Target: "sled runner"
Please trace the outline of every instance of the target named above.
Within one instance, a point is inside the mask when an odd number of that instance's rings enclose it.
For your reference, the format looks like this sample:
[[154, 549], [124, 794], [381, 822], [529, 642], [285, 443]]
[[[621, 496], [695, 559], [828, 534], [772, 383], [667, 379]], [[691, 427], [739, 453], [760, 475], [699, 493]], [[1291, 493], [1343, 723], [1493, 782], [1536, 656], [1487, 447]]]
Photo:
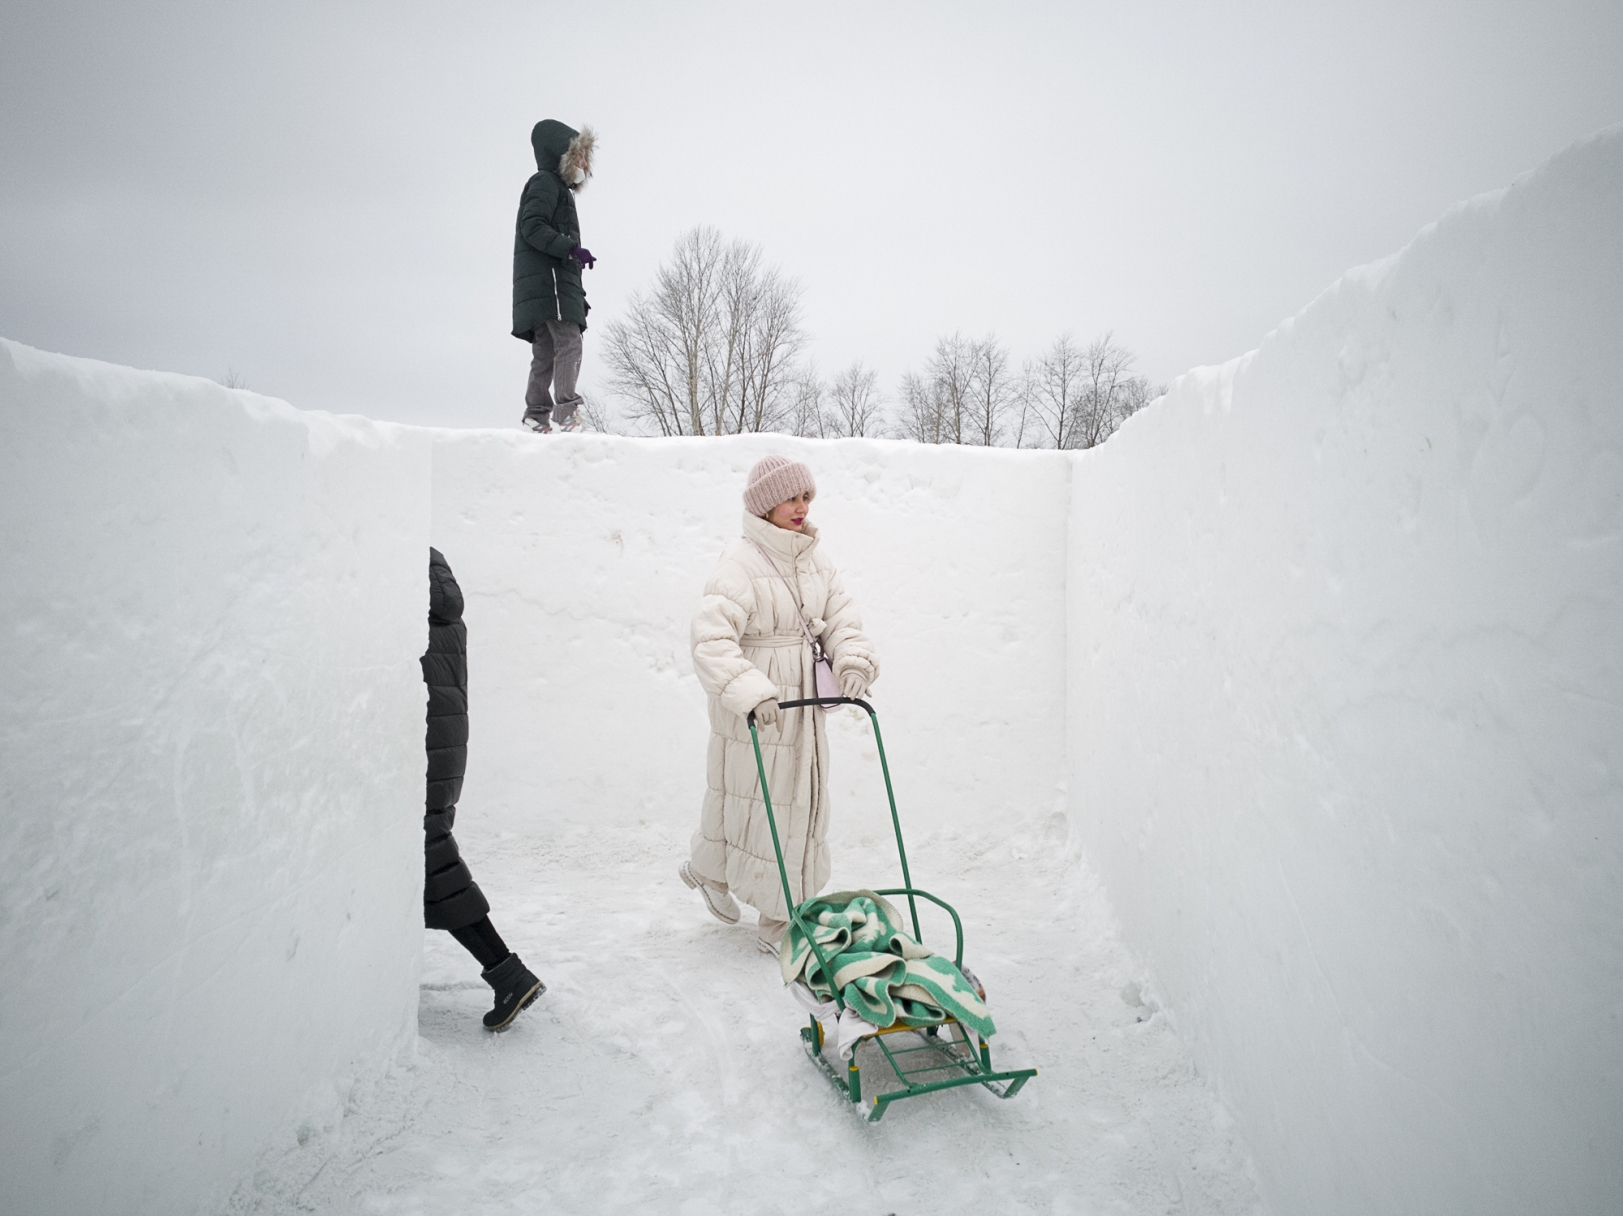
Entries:
[[[912, 885], [894, 794], [876, 713], [864, 699], [841, 697], [780, 701], [780, 711], [813, 706], [856, 705], [869, 715], [883, 772], [904, 883], [903, 887], [816, 897], [794, 904], [776, 825], [754, 713], [747, 715], [764, 803], [791, 923], [782, 944], [785, 974], [795, 968], [812, 999], [822, 998], [819, 1012], [833, 1020], [851, 1051], [844, 1072], [826, 1056], [824, 1024], [814, 1012], [799, 1033], [809, 1056], [848, 1102], [863, 1107], [868, 1122], [878, 1122], [892, 1102], [967, 1085], [981, 1085], [1001, 1098], [1012, 1098], [1038, 1070], [1034, 1068], [994, 1071], [989, 1040], [994, 1032], [980, 983], [963, 967], [963, 929], [957, 910], [943, 900]], [[952, 963], [923, 949], [917, 905], [920, 898], [947, 911], [957, 938]], [[897, 931], [899, 918], [885, 896], [906, 896], [912, 927], [911, 939]], [[861, 1055], [883, 1088], [864, 1100]]]

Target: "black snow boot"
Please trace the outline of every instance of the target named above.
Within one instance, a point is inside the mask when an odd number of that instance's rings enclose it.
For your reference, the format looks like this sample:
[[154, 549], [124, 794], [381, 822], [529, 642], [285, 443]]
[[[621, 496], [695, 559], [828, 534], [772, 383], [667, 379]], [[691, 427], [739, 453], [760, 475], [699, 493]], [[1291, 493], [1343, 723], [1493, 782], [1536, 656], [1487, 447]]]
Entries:
[[495, 1001], [493, 1009], [484, 1016], [483, 1023], [488, 1030], [501, 1031], [508, 1027], [519, 1012], [526, 1008], [545, 991], [545, 984], [528, 970], [516, 954], [510, 952], [503, 961], [481, 972], [481, 977], [494, 989]]

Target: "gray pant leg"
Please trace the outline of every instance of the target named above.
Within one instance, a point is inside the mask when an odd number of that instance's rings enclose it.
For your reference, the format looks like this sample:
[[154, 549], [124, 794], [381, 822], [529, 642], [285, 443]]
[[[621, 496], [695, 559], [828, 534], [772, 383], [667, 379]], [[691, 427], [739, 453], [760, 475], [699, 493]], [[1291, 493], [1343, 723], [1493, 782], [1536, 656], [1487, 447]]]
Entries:
[[548, 322], [536, 327], [532, 335], [532, 360], [525, 398], [525, 417], [547, 420], [553, 412], [554, 404], [549, 390], [554, 376], [555, 349], [551, 325], [556, 323]]
[[583, 336], [580, 327], [575, 323], [561, 320], [546, 322], [551, 335], [553, 352], [552, 381], [556, 399], [556, 417], [559, 422], [565, 422], [574, 417], [583, 400], [576, 387], [583, 356]]

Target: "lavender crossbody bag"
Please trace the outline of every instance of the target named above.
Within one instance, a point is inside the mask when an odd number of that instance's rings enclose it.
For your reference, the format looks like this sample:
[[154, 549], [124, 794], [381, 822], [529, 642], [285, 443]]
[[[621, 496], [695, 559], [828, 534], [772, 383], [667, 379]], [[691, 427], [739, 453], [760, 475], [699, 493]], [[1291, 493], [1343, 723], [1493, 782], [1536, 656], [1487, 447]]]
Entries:
[[[804, 635], [812, 651], [816, 694], [819, 699], [840, 698], [842, 694], [834, 675], [831, 658], [825, 654], [820, 640], [811, 634], [793, 587], [767, 551], [751, 537], [750, 542], [761, 554], [790, 591]], [[819, 709], [829, 708], [820, 704]]]

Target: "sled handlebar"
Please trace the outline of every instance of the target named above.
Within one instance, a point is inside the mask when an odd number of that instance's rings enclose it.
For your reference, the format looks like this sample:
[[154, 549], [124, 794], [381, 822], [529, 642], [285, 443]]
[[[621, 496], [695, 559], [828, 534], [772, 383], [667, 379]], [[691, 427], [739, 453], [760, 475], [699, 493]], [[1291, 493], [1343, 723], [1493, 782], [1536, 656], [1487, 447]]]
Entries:
[[[778, 702], [779, 709], [789, 709], [810, 706], [828, 707], [848, 704], [858, 706], [871, 715], [875, 714], [872, 706], [864, 699], [839, 696], [840, 697], [799, 699]], [[753, 708], [746, 717], [751, 725], [756, 724]]]

